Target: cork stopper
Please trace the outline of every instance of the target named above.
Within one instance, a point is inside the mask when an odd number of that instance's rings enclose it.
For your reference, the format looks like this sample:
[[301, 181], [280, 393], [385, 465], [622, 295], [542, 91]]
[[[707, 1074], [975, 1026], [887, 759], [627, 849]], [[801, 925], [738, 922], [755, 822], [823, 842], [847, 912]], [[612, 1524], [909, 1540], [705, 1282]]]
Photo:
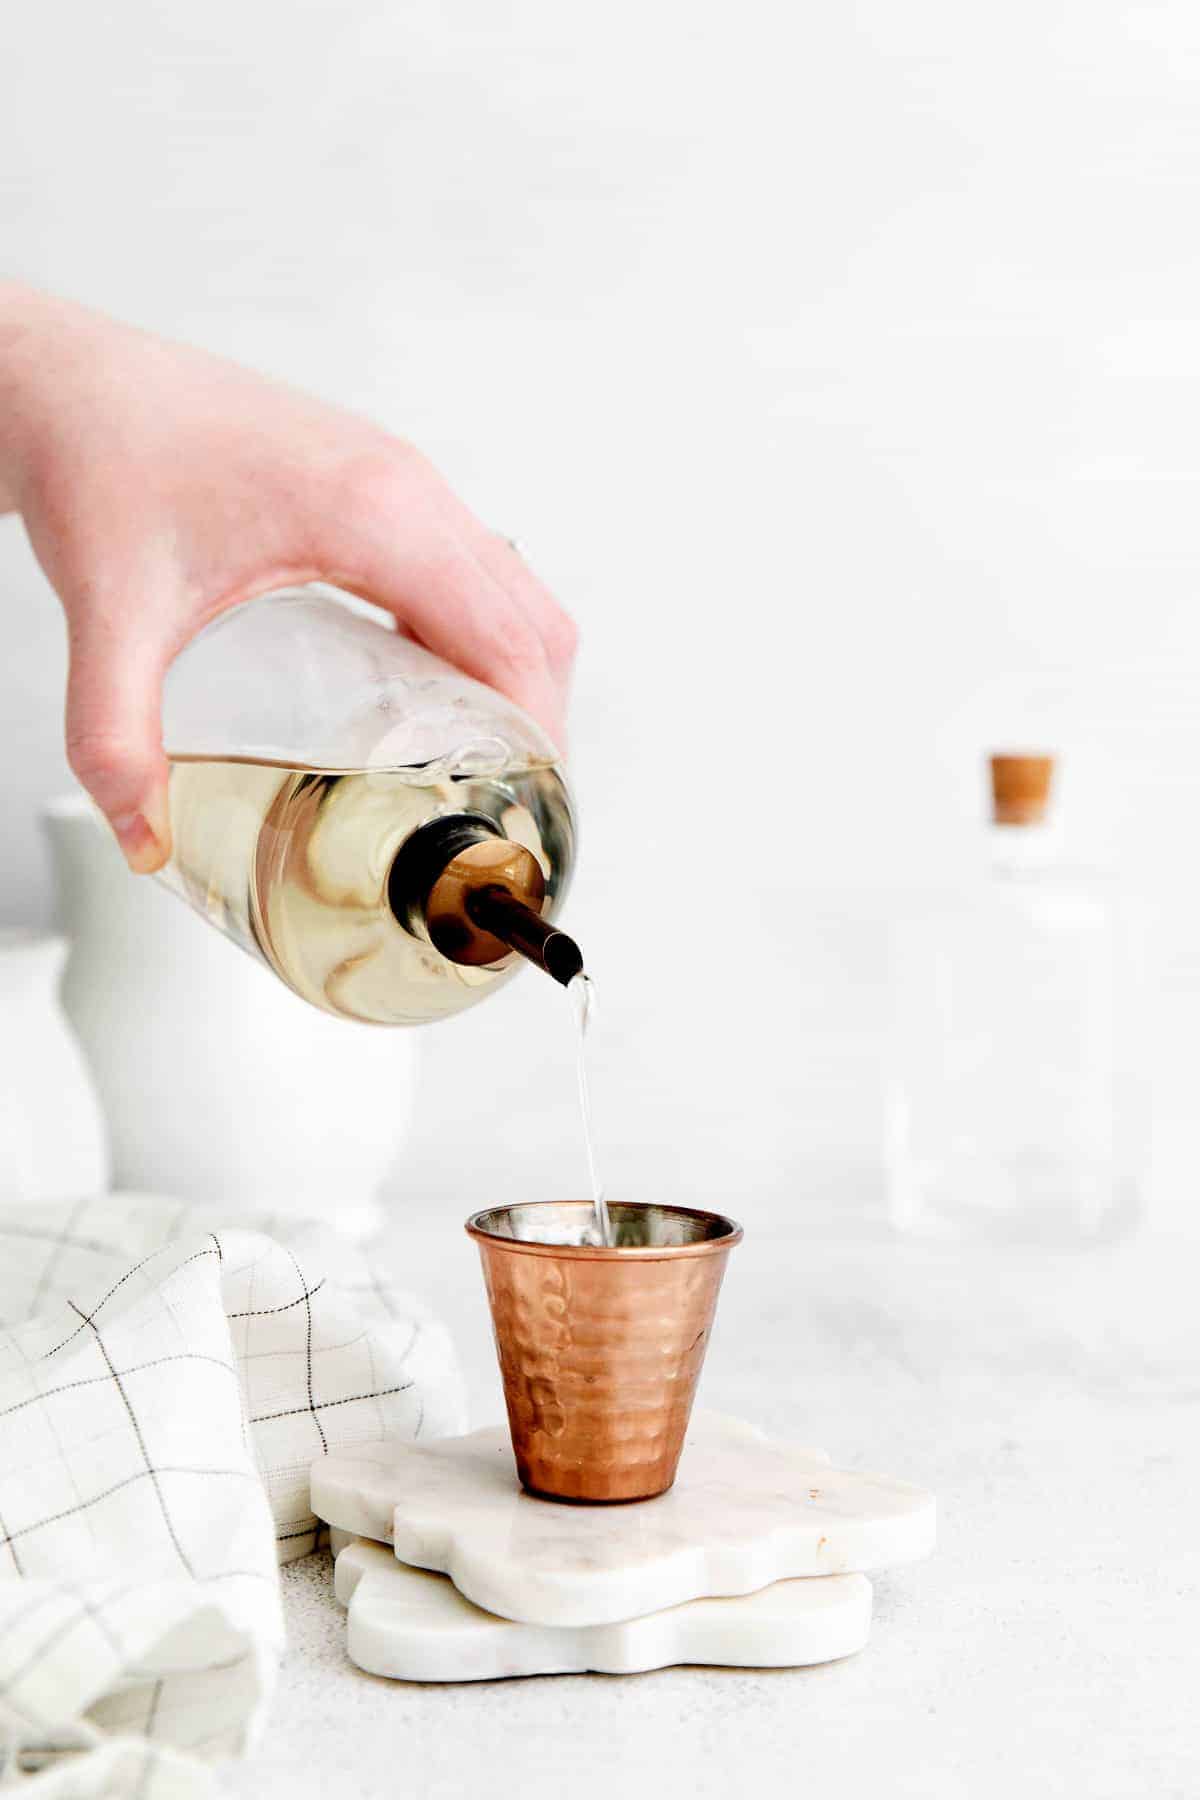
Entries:
[[1042, 823], [1047, 816], [1055, 759], [1051, 754], [1003, 753], [990, 756], [990, 764], [994, 823], [1001, 825], [1025, 826]]

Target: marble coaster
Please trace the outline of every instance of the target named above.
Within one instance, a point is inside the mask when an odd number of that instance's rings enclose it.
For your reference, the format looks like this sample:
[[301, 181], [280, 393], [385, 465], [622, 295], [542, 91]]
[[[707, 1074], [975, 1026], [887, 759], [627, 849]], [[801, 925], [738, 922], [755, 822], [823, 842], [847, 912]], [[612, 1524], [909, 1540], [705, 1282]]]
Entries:
[[833, 1467], [821, 1452], [780, 1444], [742, 1422], [711, 1414], [698, 1414], [689, 1433], [675, 1488], [654, 1500], [609, 1506], [562, 1504], [533, 1498], [518, 1488], [507, 1431], [499, 1426], [422, 1446], [395, 1442], [366, 1445], [318, 1460], [311, 1470], [312, 1509], [332, 1526], [392, 1545], [401, 1562], [449, 1574], [462, 1594], [488, 1613], [541, 1626], [595, 1626], [625, 1621], [701, 1598], [749, 1594], [780, 1580], [877, 1569], [916, 1560], [931, 1552], [936, 1531], [933, 1495], [905, 1483]]
[[849, 1656], [865, 1646], [870, 1632], [872, 1589], [861, 1574], [779, 1582], [746, 1597], [695, 1600], [646, 1617], [600, 1626], [536, 1626], [514, 1622], [483, 1611], [462, 1596], [447, 1577], [400, 1564], [386, 1546], [356, 1538], [336, 1556], [335, 1597], [348, 1609], [347, 1640], [349, 1659], [368, 1673], [412, 1682], [463, 1682], [521, 1676], [592, 1672], [632, 1674], [682, 1663], [764, 1668], [811, 1665]]
[[[391, 1545], [393, 1540], [394, 1514], [401, 1481], [410, 1475], [412, 1449], [444, 1456], [449, 1446], [476, 1447], [485, 1436], [494, 1441], [495, 1457], [505, 1470], [512, 1495], [524, 1497], [517, 1478], [507, 1431], [502, 1426], [456, 1438], [434, 1440], [420, 1445], [388, 1439], [366, 1440], [343, 1451], [313, 1461], [310, 1472], [310, 1494], [314, 1511], [330, 1527], [330, 1542], [334, 1555], [356, 1536]], [[758, 1446], [768, 1441], [761, 1428], [729, 1415], [699, 1410], [694, 1413], [685, 1442], [683, 1465], [695, 1444], [720, 1436], [723, 1442], [743, 1441]], [[825, 1464], [830, 1460], [825, 1451], [809, 1448], [802, 1453]], [[617, 1510], [626, 1510], [643, 1503], [618, 1503]]]

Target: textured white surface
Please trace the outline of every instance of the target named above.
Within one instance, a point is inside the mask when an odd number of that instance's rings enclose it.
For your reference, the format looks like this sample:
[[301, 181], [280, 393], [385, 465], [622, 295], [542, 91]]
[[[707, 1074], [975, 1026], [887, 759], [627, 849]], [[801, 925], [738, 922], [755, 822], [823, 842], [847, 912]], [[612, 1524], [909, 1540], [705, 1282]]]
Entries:
[[368, 1673], [414, 1681], [473, 1681], [528, 1675], [598, 1672], [627, 1675], [681, 1663], [760, 1667], [792, 1667], [820, 1663], [853, 1654], [865, 1646], [870, 1632], [871, 1586], [863, 1575], [850, 1575], [780, 1582], [744, 1597], [697, 1600], [625, 1623], [587, 1627], [541, 1627], [515, 1623], [472, 1606], [446, 1577], [405, 1566], [384, 1546], [359, 1538], [337, 1554], [334, 1579], [336, 1597], [347, 1610], [347, 1646], [350, 1659]]
[[[797, 1788], [850, 1797], [879, 1790], [894, 1800], [1117, 1800], [1192, 1800], [1200, 1758], [1194, 1675], [1200, 1560], [1192, 1496], [1200, 1487], [1195, 1397], [1200, 1388], [1194, 1250], [1173, 1240], [1125, 1245], [1074, 1258], [933, 1250], [874, 1238], [852, 1227], [853, 1190], [839, 1190], [846, 1222], [823, 1233], [810, 1221], [817, 1196], [786, 1192], [782, 1173], [776, 1193], [739, 1201], [749, 1232], [727, 1281], [701, 1393], [708, 1405], [754, 1413], [777, 1434], [828, 1445], [838, 1458], [903, 1469], [939, 1493], [940, 1544], [929, 1562], [874, 1577], [875, 1617], [868, 1654], [806, 1671], [670, 1670], [634, 1678], [582, 1676], [426, 1688], [371, 1680], [349, 1663], [327, 1557], [314, 1557], [284, 1572], [290, 1646], [271, 1725], [257, 1755], [225, 1778], [237, 1800], [284, 1792], [299, 1800], [328, 1800], [332, 1784], [359, 1800], [392, 1800], [406, 1781], [426, 1800], [523, 1800], [533, 1743], [543, 1777], [577, 1800], [788, 1795]], [[474, 1254], [454, 1242], [460, 1212], [411, 1208], [398, 1223], [394, 1253], [456, 1331], [473, 1386], [475, 1419], [495, 1417], [502, 1403]]]
[[709, 1595], [744, 1595], [781, 1579], [883, 1568], [918, 1560], [934, 1547], [934, 1497], [906, 1482], [834, 1468], [823, 1454], [772, 1441], [738, 1421], [702, 1413], [693, 1419], [674, 1488], [653, 1500], [618, 1506], [565, 1505], [531, 1497], [517, 1485], [507, 1428], [493, 1427], [427, 1445], [381, 1445], [325, 1456], [312, 1465], [312, 1503], [319, 1516], [345, 1529], [382, 1539], [379, 1499], [386, 1494], [394, 1508], [392, 1542], [400, 1561], [449, 1574], [464, 1595], [491, 1613], [543, 1626], [594, 1626], [625, 1620]]

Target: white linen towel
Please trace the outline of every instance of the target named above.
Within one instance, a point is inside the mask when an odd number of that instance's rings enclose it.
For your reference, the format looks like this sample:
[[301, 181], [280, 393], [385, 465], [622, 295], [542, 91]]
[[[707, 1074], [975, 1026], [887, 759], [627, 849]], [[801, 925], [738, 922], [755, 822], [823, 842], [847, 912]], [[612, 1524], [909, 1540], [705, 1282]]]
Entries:
[[148, 1196], [113, 1194], [72, 1204], [0, 1209], [0, 1778], [41, 1797], [188, 1797], [213, 1791], [204, 1760], [241, 1751], [251, 1741], [270, 1694], [283, 1638], [277, 1564], [314, 1549], [319, 1528], [308, 1507], [307, 1470], [314, 1456], [378, 1435], [443, 1435], [463, 1429], [462, 1388], [448, 1336], [418, 1302], [394, 1290], [359, 1252], [316, 1227], [272, 1220], [266, 1230], [222, 1229], [198, 1210]]

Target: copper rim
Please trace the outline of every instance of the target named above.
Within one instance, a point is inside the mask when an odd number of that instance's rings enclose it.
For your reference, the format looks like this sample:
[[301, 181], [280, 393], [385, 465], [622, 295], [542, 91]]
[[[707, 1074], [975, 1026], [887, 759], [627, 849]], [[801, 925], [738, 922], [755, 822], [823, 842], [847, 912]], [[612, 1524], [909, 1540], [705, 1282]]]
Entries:
[[[485, 1229], [481, 1222], [497, 1213], [515, 1210], [507, 1206], [488, 1207], [471, 1216], [465, 1223], [466, 1234], [492, 1248], [517, 1254], [581, 1260], [628, 1261], [671, 1260], [726, 1252], [740, 1243], [744, 1235], [743, 1228], [728, 1216], [685, 1206], [666, 1205], [656, 1207], [657, 1211], [687, 1218], [715, 1222], [724, 1228], [715, 1235], [679, 1245], [612, 1246], [563, 1244], [511, 1238]], [[563, 1202], [518, 1202], [522, 1211], [535, 1212], [544, 1206], [549, 1210], [560, 1210]], [[589, 1200], [572, 1203], [590, 1211], [592, 1204]], [[638, 1203], [628, 1202], [620, 1203], [634, 1208]]]

